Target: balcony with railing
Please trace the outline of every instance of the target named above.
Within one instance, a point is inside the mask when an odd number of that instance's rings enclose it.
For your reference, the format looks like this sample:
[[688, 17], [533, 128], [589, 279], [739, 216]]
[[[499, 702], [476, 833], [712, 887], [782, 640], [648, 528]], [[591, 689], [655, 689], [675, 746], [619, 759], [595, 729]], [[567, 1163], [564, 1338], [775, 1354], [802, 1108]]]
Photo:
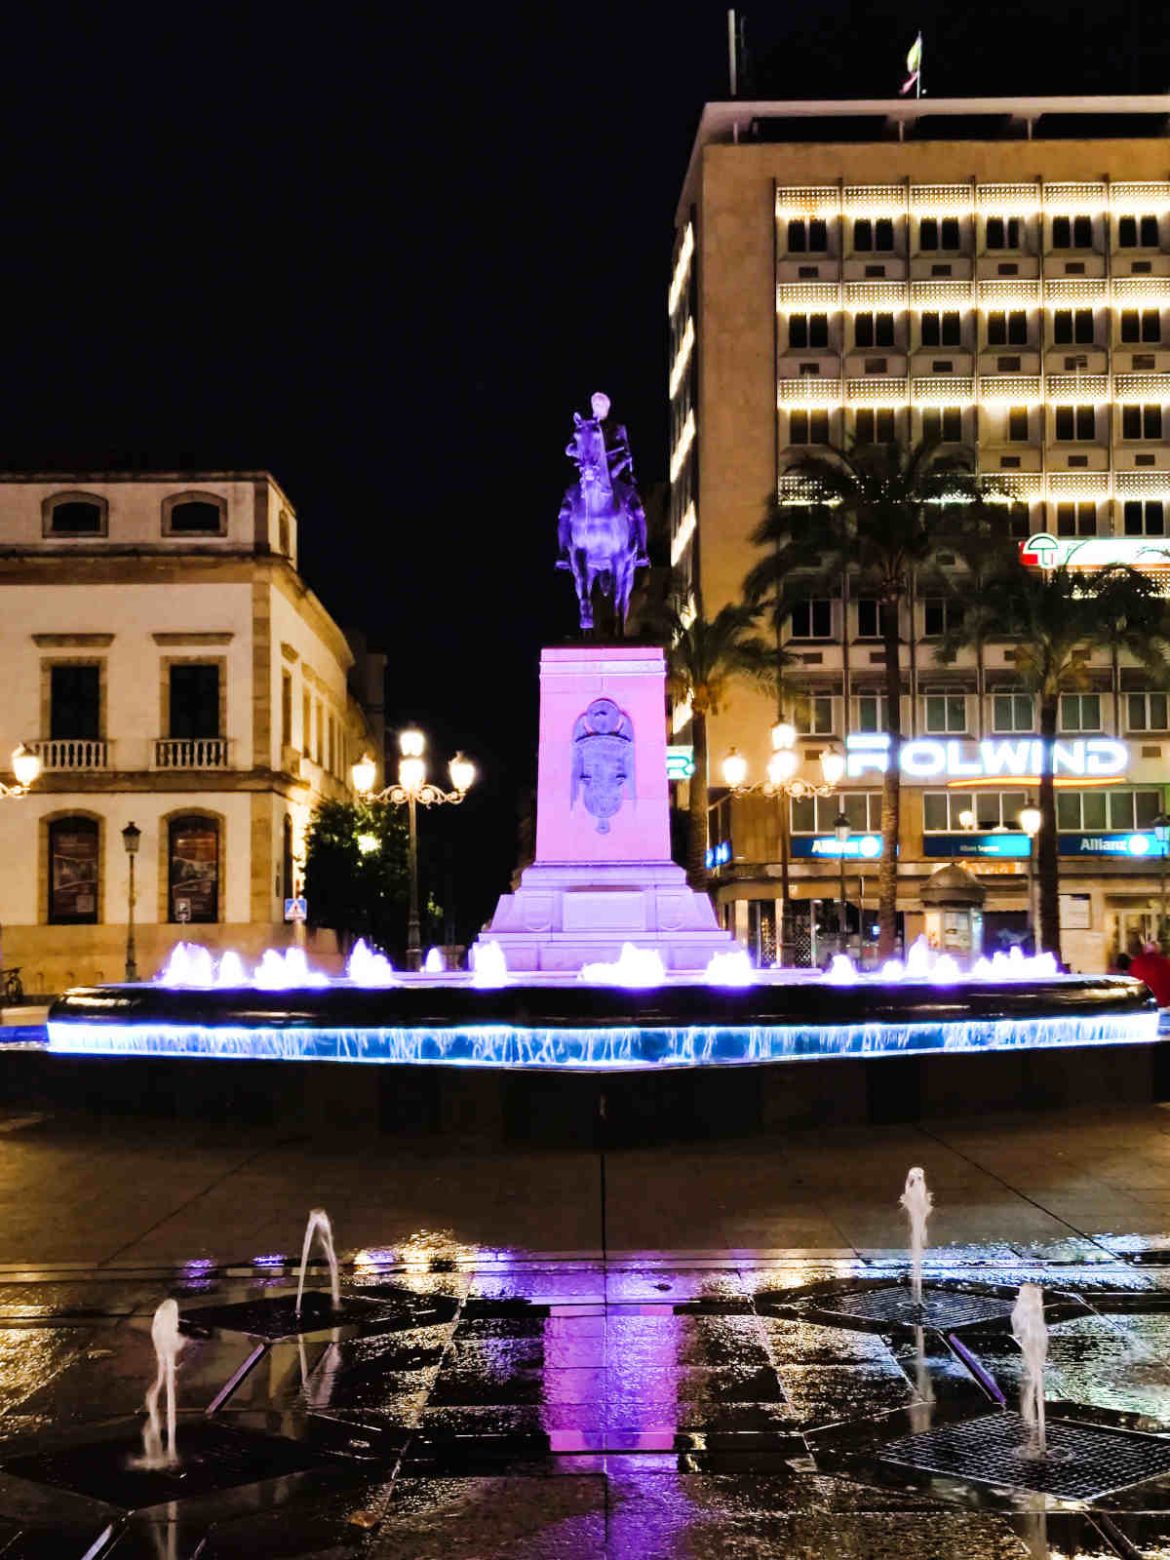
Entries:
[[110, 768], [111, 744], [105, 740], [84, 738], [60, 738], [29, 742], [28, 744], [41, 760], [42, 769], [47, 773], [104, 770]]
[[178, 771], [225, 769], [230, 765], [230, 739], [218, 737], [156, 739], [154, 746], [154, 767], [159, 770]]

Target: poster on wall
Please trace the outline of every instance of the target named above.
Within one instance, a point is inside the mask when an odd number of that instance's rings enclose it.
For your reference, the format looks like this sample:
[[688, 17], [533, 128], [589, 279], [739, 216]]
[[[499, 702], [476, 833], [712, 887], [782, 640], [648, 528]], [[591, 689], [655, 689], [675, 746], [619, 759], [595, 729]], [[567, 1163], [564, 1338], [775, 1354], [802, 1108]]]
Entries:
[[218, 831], [212, 821], [192, 818], [172, 824], [170, 836], [170, 880], [173, 920], [189, 922], [215, 922], [218, 918]]
[[51, 919], [55, 921], [96, 921], [97, 910], [98, 860], [98, 834], [95, 826], [57, 826], [52, 830], [50, 853]]

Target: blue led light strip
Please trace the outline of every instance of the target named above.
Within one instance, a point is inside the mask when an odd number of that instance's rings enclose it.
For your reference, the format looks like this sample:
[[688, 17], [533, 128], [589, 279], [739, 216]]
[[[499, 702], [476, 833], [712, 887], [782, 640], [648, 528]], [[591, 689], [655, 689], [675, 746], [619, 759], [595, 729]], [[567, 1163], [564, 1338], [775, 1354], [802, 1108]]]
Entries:
[[51, 1052], [85, 1055], [163, 1056], [617, 1071], [644, 1068], [777, 1062], [840, 1056], [874, 1056], [937, 1052], [956, 1053], [1144, 1043], [1157, 1040], [1159, 1015], [1154, 1010], [1120, 1014], [1034, 1018], [977, 1018], [948, 1022], [654, 1028], [616, 1027], [590, 1029], [471, 1026], [444, 1029], [389, 1027], [350, 1028], [209, 1026], [158, 1023], [124, 1024], [58, 1020], [47, 1025]]

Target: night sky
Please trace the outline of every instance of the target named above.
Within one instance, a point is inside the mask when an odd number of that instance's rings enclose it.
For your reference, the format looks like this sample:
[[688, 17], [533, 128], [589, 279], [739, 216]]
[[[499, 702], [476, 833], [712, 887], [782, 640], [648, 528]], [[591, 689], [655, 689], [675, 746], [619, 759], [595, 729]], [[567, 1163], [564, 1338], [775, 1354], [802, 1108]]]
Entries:
[[[446, 750], [460, 744], [482, 760], [485, 782], [460, 831], [477, 842], [476, 868], [462, 889], [461, 920], [485, 915], [514, 858], [514, 797], [533, 769], [538, 648], [571, 634], [576, 618], [569, 577], [554, 571], [556, 514], [570, 468], [562, 453], [572, 412], [602, 387], [629, 428], [643, 488], [666, 475], [666, 294], [673, 211], [702, 102], [726, 94], [726, 6], [719, 4], [550, 4], [540, 7], [199, 5], [20, 8], [6, 17], [0, 273], [3, 295], [0, 460], [7, 468], [271, 468], [300, 513], [302, 570], [338, 620], [363, 627], [390, 655], [390, 719], [418, 718]], [[1160, 6], [1003, 3], [902, 6], [837, 2], [813, 7], [747, 6], [750, 85], [762, 94], [820, 97], [894, 95], [915, 29], [925, 31], [924, 81], [931, 95], [1168, 90], [1168, 33]]]

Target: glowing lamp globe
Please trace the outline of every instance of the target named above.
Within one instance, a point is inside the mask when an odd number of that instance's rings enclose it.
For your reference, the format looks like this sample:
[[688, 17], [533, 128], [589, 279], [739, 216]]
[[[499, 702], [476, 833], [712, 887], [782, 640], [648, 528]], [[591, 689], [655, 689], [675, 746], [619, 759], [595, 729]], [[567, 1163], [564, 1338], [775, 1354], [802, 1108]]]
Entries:
[[354, 790], [360, 795], [367, 795], [373, 790], [376, 779], [376, 766], [372, 757], [367, 753], [351, 766], [351, 774]]
[[844, 755], [836, 750], [827, 750], [821, 754], [820, 760], [825, 783], [835, 789], [840, 783], [844, 775], [846, 765]]
[[774, 788], [779, 789], [792, 779], [799, 764], [799, 756], [793, 749], [781, 747], [776, 749], [770, 757], [767, 766], [768, 781]]
[[38, 754], [31, 750], [22, 743], [12, 753], [12, 769], [17, 783], [22, 789], [33, 785], [41, 773], [41, 760]]
[[1041, 828], [1042, 818], [1039, 808], [1029, 806], [1022, 809], [1018, 816], [1018, 821], [1021, 828], [1030, 839], [1035, 838]]
[[450, 762], [449, 769], [451, 781], [456, 791], [461, 795], [467, 792], [476, 779], [476, 765], [460, 751]]
[[363, 856], [371, 855], [379, 849], [379, 840], [376, 835], [369, 833], [359, 833], [356, 837], [357, 848]]
[[399, 749], [403, 757], [412, 759], [421, 758], [425, 754], [426, 740], [424, 734], [416, 728], [407, 728], [399, 733]]
[[398, 766], [398, 775], [399, 783], [407, 795], [417, 796], [422, 789], [426, 779], [426, 765], [423, 757], [411, 755], [402, 757]]
[[969, 809], [965, 809], [959, 813], [959, 822], [961, 827], [965, 830], [974, 830], [976, 822], [975, 813]]
[[795, 746], [797, 735], [795, 727], [790, 722], [782, 721], [775, 724], [771, 730], [771, 738], [773, 749], [777, 751], [791, 749]]
[[747, 760], [733, 747], [724, 758], [721, 766], [723, 778], [727, 786], [734, 790], [743, 786], [747, 776], [748, 769]]

